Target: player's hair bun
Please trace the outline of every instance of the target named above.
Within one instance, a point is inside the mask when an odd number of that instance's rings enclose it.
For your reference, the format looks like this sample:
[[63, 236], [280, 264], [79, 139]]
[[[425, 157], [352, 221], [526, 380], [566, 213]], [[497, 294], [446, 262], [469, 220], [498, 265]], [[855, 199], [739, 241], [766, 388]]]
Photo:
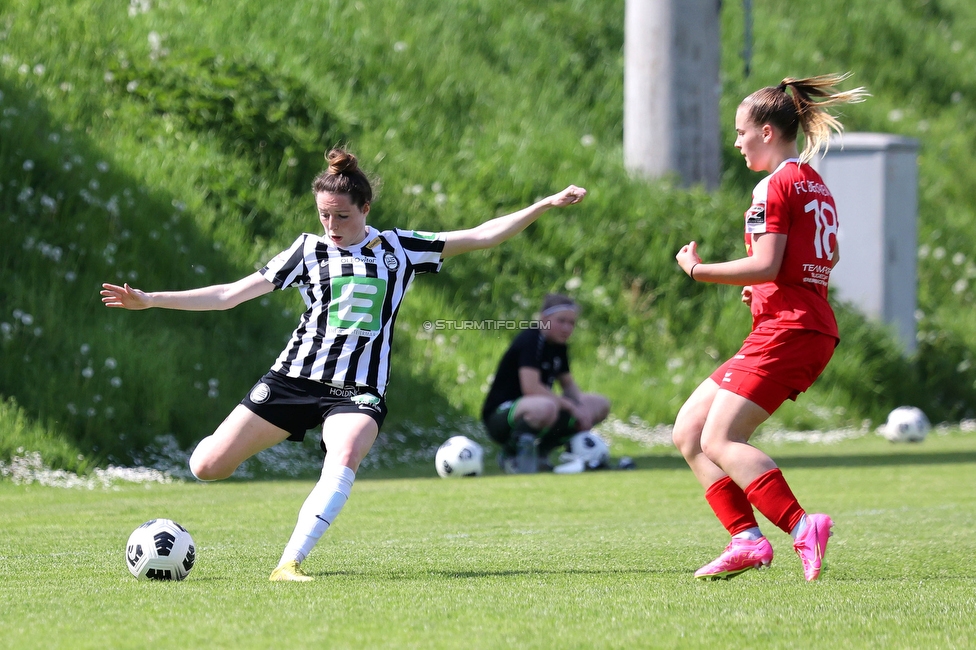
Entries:
[[355, 205], [363, 210], [373, 199], [373, 192], [369, 178], [359, 166], [357, 157], [342, 147], [337, 147], [327, 152], [325, 156], [328, 166], [327, 170], [323, 171], [313, 180], [312, 190], [315, 195], [324, 192], [348, 195]]
[[358, 170], [358, 161], [355, 155], [343, 149], [336, 148], [329, 151], [326, 155], [326, 160], [329, 162], [328, 173], [333, 174], [346, 174], [354, 172]]

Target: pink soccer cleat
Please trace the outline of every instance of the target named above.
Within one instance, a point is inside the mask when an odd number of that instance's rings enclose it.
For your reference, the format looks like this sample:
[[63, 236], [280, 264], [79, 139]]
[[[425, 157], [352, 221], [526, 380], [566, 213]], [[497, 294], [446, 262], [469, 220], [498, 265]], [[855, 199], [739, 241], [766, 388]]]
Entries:
[[699, 579], [728, 579], [750, 569], [768, 567], [773, 559], [773, 550], [765, 536], [755, 540], [733, 538], [719, 557], [694, 573], [695, 577]]
[[831, 530], [833, 523], [829, 516], [822, 514], [806, 515], [806, 524], [794, 542], [794, 548], [801, 560], [806, 580], [812, 581], [818, 578], [824, 565], [824, 559], [826, 547], [829, 537], [833, 534]]

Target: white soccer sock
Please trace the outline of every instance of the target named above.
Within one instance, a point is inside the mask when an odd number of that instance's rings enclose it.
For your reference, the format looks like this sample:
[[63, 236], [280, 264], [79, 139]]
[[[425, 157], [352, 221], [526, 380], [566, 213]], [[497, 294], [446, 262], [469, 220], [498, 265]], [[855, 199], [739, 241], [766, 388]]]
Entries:
[[747, 539], [751, 541], [755, 541], [759, 539], [763, 536], [759, 527], [752, 527], [748, 529], [737, 534], [732, 537], [734, 538]]
[[356, 475], [350, 468], [342, 466], [324, 470], [322, 476], [305, 501], [299, 513], [297, 524], [279, 562], [279, 566], [288, 561], [303, 561], [323, 534], [336, 518], [348, 499]]
[[805, 513], [801, 518], [801, 519], [791, 532], [791, 537], [796, 540], [798, 536], [803, 530], [806, 526], [807, 520]]

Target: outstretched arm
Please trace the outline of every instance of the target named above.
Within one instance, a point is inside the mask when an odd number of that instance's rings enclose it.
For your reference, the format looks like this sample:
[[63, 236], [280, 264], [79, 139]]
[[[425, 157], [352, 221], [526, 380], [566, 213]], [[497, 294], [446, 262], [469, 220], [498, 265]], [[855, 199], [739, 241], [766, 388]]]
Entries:
[[444, 233], [445, 244], [442, 253], [443, 258], [449, 257], [470, 251], [491, 248], [519, 233], [541, 216], [544, 212], [554, 207], [562, 207], [578, 203], [583, 200], [587, 193], [584, 188], [572, 185], [561, 191], [517, 212], [487, 221], [473, 228]]
[[786, 234], [769, 233], [753, 236], [752, 255], [732, 261], [717, 263], [703, 263], [697, 253], [697, 243], [693, 241], [679, 250], [676, 259], [683, 271], [697, 281], [743, 286], [776, 280], [784, 257], [787, 238]]
[[274, 285], [257, 272], [233, 283], [216, 285], [183, 291], [146, 292], [133, 288], [126, 284], [121, 286], [105, 283], [101, 292], [102, 301], [107, 307], [140, 310], [151, 308], [160, 308], [191, 311], [225, 310], [230, 309], [246, 301], [268, 293], [274, 289]]

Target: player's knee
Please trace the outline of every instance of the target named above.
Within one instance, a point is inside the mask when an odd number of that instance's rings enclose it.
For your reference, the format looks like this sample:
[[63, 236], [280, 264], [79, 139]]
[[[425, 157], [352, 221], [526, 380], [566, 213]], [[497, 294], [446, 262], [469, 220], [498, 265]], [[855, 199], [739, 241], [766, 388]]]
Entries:
[[553, 425], [559, 417], [560, 411], [560, 407], [558, 401], [554, 400], [549, 400], [540, 406], [538, 413], [541, 427], [548, 427]]
[[190, 471], [197, 480], [204, 481], [213, 481], [227, 478], [230, 474], [225, 471], [221, 471], [220, 467], [210, 459], [203, 455], [194, 453], [191, 457], [188, 463]]
[[559, 418], [559, 402], [553, 400], [546, 403], [545, 409], [543, 409], [543, 415], [545, 419], [545, 426], [549, 427], [556, 423]]
[[723, 451], [726, 447], [725, 443], [726, 439], [722, 436], [705, 432], [701, 437], [700, 443], [702, 452], [707, 458], [720, 467], [723, 466], [721, 458]]
[[525, 412], [523, 416], [526, 422], [535, 429], [542, 429], [553, 425], [559, 417], [559, 403], [555, 399], [551, 400], [542, 400], [540, 399], [533, 402], [530, 408]]
[[672, 430], [672, 441], [675, 446], [684, 457], [688, 458], [696, 454], [699, 450], [701, 439], [701, 429], [692, 423], [688, 422], [679, 416]]
[[199, 481], [211, 481], [216, 479], [212, 476], [207, 468], [202, 463], [194, 462], [192, 458], [188, 464], [191, 474]]

